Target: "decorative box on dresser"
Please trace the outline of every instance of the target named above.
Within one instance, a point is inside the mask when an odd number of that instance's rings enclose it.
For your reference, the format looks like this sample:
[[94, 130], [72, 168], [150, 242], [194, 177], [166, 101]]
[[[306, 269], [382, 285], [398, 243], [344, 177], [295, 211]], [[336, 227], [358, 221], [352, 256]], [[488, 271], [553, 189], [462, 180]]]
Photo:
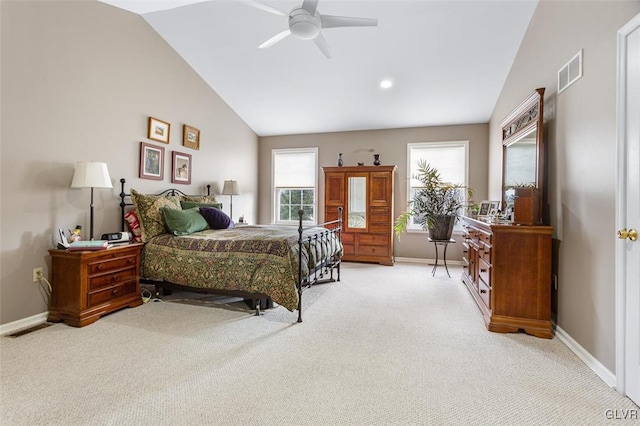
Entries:
[[552, 226], [522, 226], [511, 224], [491, 224], [463, 216], [463, 269], [462, 280], [466, 285], [482, 313], [488, 330], [496, 332], [515, 332], [522, 329], [527, 333], [538, 337], [552, 338], [554, 332], [551, 320], [551, 287], [552, 275], [551, 270]]
[[126, 307], [134, 307], [142, 304], [139, 282], [140, 270], [140, 254], [143, 244], [133, 243], [122, 246], [93, 251], [70, 251], [57, 249], [49, 250], [52, 260], [52, 293], [48, 321], [53, 322], [63, 321], [70, 326], [81, 327], [97, 321], [101, 316]]
[[344, 212], [343, 221], [342, 241], [344, 249], [342, 260], [347, 261], [376, 262], [385, 265], [393, 265], [393, 199], [394, 177], [396, 166], [352, 166], [348, 167], [323, 167], [325, 178], [325, 221], [336, 220], [338, 216], [338, 208], [342, 207]]

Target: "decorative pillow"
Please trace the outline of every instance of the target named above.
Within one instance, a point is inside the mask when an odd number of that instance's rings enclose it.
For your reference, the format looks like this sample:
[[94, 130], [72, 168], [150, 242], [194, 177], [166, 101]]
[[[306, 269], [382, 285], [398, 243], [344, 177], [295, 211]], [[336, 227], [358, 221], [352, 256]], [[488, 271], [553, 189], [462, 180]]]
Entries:
[[135, 208], [139, 221], [142, 241], [146, 242], [153, 237], [167, 232], [165, 226], [164, 218], [160, 210], [163, 206], [170, 209], [181, 210], [179, 201], [179, 197], [173, 196], [158, 196], [141, 194], [131, 188], [131, 198]]
[[232, 229], [235, 225], [231, 218], [223, 212], [223, 211], [213, 207], [200, 207], [199, 209], [201, 214], [204, 218], [208, 224], [210, 229]]
[[184, 201], [200, 203], [213, 204], [217, 204], [218, 202], [216, 199], [215, 195], [211, 194], [211, 195], [196, 196], [192, 196], [184, 195], [180, 197], [180, 201]]
[[206, 220], [200, 213], [198, 207], [185, 210], [180, 210], [164, 207], [160, 209], [163, 215], [167, 227], [172, 234], [178, 236], [190, 234], [207, 229], [208, 225]]
[[136, 212], [133, 210], [126, 213], [124, 217], [128, 225], [129, 229], [133, 236], [132, 242], [137, 243], [142, 241], [141, 235], [141, 231], [139, 221]]
[[213, 203], [215, 204], [190, 201], [180, 201], [181, 206], [183, 210], [192, 209], [190, 208], [199, 207], [214, 207], [220, 209], [223, 207], [222, 203]]

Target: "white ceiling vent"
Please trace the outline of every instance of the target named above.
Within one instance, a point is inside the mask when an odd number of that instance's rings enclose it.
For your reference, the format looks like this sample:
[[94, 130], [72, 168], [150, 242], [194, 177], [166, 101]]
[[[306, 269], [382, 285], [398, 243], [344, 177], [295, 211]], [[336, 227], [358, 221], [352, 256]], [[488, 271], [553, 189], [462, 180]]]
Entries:
[[558, 94], [565, 90], [568, 87], [580, 78], [582, 77], [582, 48], [558, 73]]

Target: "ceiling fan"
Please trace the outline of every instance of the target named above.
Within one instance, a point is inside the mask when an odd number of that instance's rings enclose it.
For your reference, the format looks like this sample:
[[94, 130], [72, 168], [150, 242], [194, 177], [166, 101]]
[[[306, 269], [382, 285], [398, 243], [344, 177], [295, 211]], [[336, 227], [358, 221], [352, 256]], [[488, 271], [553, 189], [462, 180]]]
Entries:
[[326, 28], [368, 26], [377, 26], [377, 19], [367, 18], [336, 16], [319, 14], [317, 10], [318, 0], [304, 0], [301, 7], [295, 8], [288, 13], [282, 11], [278, 9], [253, 0], [240, 0], [243, 2], [258, 9], [281, 16], [287, 16], [289, 28], [277, 34], [259, 46], [260, 49], [269, 48], [290, 35], [303, 40], [312, 40], [327, 58], [332, 58], [331, 51], [327, 42], [323, 36], [321, 30]]

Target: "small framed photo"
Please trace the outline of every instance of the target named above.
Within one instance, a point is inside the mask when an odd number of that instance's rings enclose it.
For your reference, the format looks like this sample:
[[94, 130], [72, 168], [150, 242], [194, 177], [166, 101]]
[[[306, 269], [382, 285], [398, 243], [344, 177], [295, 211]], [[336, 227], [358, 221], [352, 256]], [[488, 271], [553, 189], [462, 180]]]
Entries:
[[489, 215], [491, 206], [491, 202], [487, 200], [485, 200], [480, 203], [479, 211], [478, 212], [478, 216], [485, 216]]
[[184, 124], [183, 129], [183, 146], [194, 149], [199, 150], [200, 146], [200, 130], [190, 126]]
[[153, 117], [149, 117], [148, 126], [148, 138], [155, 141], [166, 143], [168, 144], [170, 141], [170, 123], [168, 123]]
[[498, 214], [500, 206], [500, 201], [491, 201], [490, 204], [489, 214], [490, 216], [494, 216]]
[[144, 142], [141, 142], [140, 149], [140, 156], [139, 177], [143, 179], [159, 180], [163, 180], [164, 176], [164, 147], [160, 147], [155, 145]]
[[192, 156], [189, 154], [173, 151], [172, 156], [172, 175], [171, 182], [178, 184], [191, 184], [191, 172], [192, 164], [191, 166]]

